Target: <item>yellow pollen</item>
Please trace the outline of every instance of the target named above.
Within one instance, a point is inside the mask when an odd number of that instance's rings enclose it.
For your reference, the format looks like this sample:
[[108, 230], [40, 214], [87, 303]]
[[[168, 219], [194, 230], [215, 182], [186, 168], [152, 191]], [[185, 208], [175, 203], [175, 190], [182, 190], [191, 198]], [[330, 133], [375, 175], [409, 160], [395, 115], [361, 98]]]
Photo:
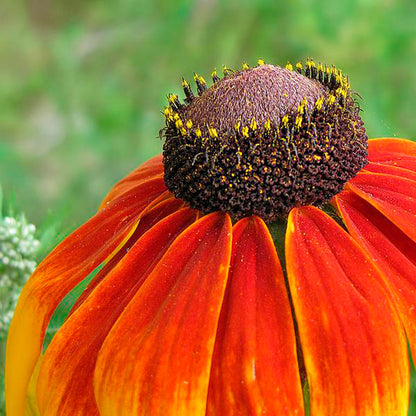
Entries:
[[242, 69], [245, 70], [249, 69], [249, 66], [245, 61], [242, 65]]
[[206, 85], [206, 83], [205, 79], [201, 76], [200, 76], [196, 73], [195, 72], [194, 77], [195, 82], [199, 81], [202, 85]]
[[264, 60], [260, 58], [257, 62], [259, 66], [261, 66], [265, 64], [265, 61]]
[[242, 128], [242, 133], [243, 137], [247, 137], [248, 139], [249, 135], [248, 132], [249, 130], [247, 126], [246, 126]]
[[255, 119], [253, 118], [250, 124], [250, 127], [254, 132], [257, 128], [257, 123]]
[[343, 96], [345, 98], [347, 96], [347, 92], [344, 88], [340, 87], [336, 90], [336, 94], [339, 96]]
[[287, 63], [285, 67], [286, 67], [286, 69], [290, 70], [288, 71], [293, 71], [293, 67], [291, 63]]
[[270, 119], [266, 121], [264, 125], [264, 127], [266, 131], [270, 131], [271, 129], [271, 124]]
[[318, 110], [321, 110], [323, 105], [323, 99], [322, 97], [318, 99], [315, 104], [315, 108]]
[[196, 136], [197, 136], [199, 139], [202, 135], [201, 131], [198, 127], [195, 131]]
[[179, 97], [175, 94], [170, 94], [168, 98], [169, 102], [174, 103], [178, 98]]
[[209, 131], [210, 137], [215, 138], [219, 137], [218, 136], [217, 130], [214, 128], [209, 128]]
[[186, 127], [189, 129], [191, 129], [193, 125], [192, 121], [190, 120], [189, 119], [186, 123]]
[[335, 101], [335, 96], [332, 94], [330, 94], [327, 101], [329, 105], [332, 105]]
[[300, 105], [298, 107], [298, 111], [297, 109], [298, 114], [302, 115], [303, 114], [304, 114], [306, 106], [307, 106], [307, 103], [306, 96], [302, 101]]
[[173, 120], [173, 111], [171, 107], [168, 107], [164, 109], [164, 114], [166, 119], [171, 120]]

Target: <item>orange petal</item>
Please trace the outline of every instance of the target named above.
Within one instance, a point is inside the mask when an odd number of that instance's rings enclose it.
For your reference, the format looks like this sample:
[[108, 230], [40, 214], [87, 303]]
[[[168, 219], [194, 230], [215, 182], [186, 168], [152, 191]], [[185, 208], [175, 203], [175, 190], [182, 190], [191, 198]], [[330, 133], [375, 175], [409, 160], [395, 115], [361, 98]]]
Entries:
[[381, 277], [373, 265], [354, 241], [335, 221], [318, 209], [310, 206], [292, 210], [289, 219], [286, 240], [286, 255], [288, 276], [310, 390], [312, 416], [407, 415], [409, 380], [409, 370], [406, 338], [397, 314], [380, 282]]
[[162, 219], [180, 209], [185, 204], [181, 200], [171, 197], [168, 199], [163, 200], [155, 205], [152, 202], [152, 207], [144, 213], [143, 217], [141, 218], [137, 227], [128, 240], [103, 267], [94, 277], [82, 293], [74, 304], [68, 316], [70, 316], [84, 301], [95, 288], [111, 271], [129, 251], [140, 237]]
[[164, 167], [162, 161], [162, 156], [158, 155], [142, 164], [128, 175], [115, 184], [103, 200], [101, 207], [102, 208], [109, 202], [121, 196], [132, 189], [151, 179], [159, 178], [163, 176]]
[[95, 403], [93, 387], [93, 376], [97, 355], [109, 331], [119, 316], [176, 237], [195, 220], [196, 211], [186, 208], [167, 217], [145, 233], [73, 314], [54, 337], [45, 354], [39, 377], [38, 388], [38, 405], [42, 414], [64, 415], [99, 415], [98, 409]]
[[415, 241], [416, 239], [416, 185], [414, 181], [406, 178], [384, 174], [365, 172], [359, 172], [361, 173], [347, 183], [347, 187], [375, 207], [388, 218], [406, 234]]
[[229, 276], [229, 281], [222, 310], [217, 336], [211, 374], [207, 411], [207, 415], [288, 415], [303, 414], [303, 399], [296, 352], [296, 343], [291, 311], [283, 275], [272, 238], [264, 222], [256, 217], [242, 219], [233, 227], [233, 246]]
[[64, 240], [37, 268], [22, 291], [10, 326], [7, 344], [5, 385], [6, 389], [6, 403], [8, 415], [15, 416], [23, 415], [27, 386], [41, 350], [45, 332], [51, 315], [64, 296], [91, 272], [118, 246], [128, 232], [138, 220], [140, 214], [148, 204], [164, 191], [163, 178], [146, 181], [142, 185], [109, 204], [86, 223]]
[[96, 399], [101, 415], [133, 415], [137, 414], [160, 415], [205, 415], [210, 369], [217, 327], [228, 273], [231, 250], [231, 222], [228, 215], [213, 213], [202, 218], [188, 228], [182, 235], [177, 238], [125, 310], [107, 337], [99, 354], [94, 378]]
[[338, 208], [350, 233], [374, 261], [383, 276], [397, 303], [397, 307], [406, 330], [413, 355], [416, 358], [416, 243], [409, 238], [398, 228], [372, 206], [351, 192], [344, 192], [336, 197]]
[[376, 173], [388, 174], [393, 176], [397, 176], [405, 178], [416, 181], [416, 171], [412, 171], [408, 169], [402, 168], [392, 165], [388, 165], [380, 163], [376, 163], [370, 162], [358, 175], [365, 171]]
[[408, 169], [415, 171], [416, 169], [416, 143], [406, 139], [390, 138], [382, 138], [378, 139], [369, 140], [369, 146], [368, 151], [369, 153], [368, 158], [370, 162], [376, 162]]

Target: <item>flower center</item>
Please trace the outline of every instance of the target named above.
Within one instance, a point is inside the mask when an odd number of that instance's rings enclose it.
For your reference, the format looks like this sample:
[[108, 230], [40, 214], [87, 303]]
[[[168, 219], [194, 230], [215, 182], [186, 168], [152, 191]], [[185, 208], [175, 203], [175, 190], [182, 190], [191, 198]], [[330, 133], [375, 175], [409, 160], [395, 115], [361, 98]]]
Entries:
[[299, 62], [294, 69], [289, 63], [285, 68], [264, 64], [259, 60], [259, 66], [252, 68], [244, 65], [243, 70], [236, 72], [224, 68], [224, 76], [221, 80], [214, 70], [213, 87], [207, 88], [204, 78], [194, 74], [199, 96], [194, 95], [189, 84], [184, 79], [185, 104], [181, 103], [176, 95], [169, 95], [169, 106], [164, 111], [166, 120], [164, 152], [165, 182], [169, 190], [195, 208], [207, 213], [218, 210], [228, 212], [235, 219], [254, 214], [269, 222], [285, 216], [295, 206], [325, 203], [342, 190], [346, 182], [367, 164], [367, 137], [358, 108], [352, 97], [348, 80], [336, 67], [328, 68], [307, 60], [305, 68]]

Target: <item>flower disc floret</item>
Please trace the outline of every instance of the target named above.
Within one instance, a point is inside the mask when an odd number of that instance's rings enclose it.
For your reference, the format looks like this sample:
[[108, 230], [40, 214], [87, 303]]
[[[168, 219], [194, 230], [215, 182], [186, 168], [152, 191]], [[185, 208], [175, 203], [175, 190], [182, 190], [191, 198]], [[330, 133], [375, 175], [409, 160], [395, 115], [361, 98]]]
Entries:
[[293, 207], [305, 205], [321, 205], [343, 189], [345, 183], [367, 164], [367, 135], [347, 78], [338, 69], [321, 65], [309, 60], [304, 64], [288, 65], [284, 68], [259, 62], [258, 66], [251, 68], [246, 65], [239, 71], [224, 70], [224, 77], [220, 79], [216, 71], [212, 74], [213, 84], [209, 89], [203, 77], [194, 74], [198, 95], [194, 94], [189, 83], [184, 79], [182, 85], [186, 96], [183, 104], [175, 93], [168, 97], [169, 105], [164, 111], [166, 121], [164, 150], [165, 184], [177, 198], [185, 199], [192, 207], [207, 213], [219, 210], [230, 213], [235, 220], [254, 213], [269, 222], [285, 216]]

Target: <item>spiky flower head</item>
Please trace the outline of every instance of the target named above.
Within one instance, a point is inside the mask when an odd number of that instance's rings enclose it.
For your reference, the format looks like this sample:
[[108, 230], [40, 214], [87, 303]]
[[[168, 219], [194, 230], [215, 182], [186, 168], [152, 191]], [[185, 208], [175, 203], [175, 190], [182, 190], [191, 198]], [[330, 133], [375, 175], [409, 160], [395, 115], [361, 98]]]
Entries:
[[233, 71], [224, 67], [222, 79], [215, 70], [212, 74], [213, 85], [209, 88], [203, 76], [194, 74], [198, 95], [194, 94], [189, 83], [183, 79], [184, 103], [175, 93], [168, 96], [169, 105], [164, 111], [166, 122], [164, 152], [165, 182], [170, 191], [193, 207], [206, 213], [218, 210], [228, 212], [235, 219], [254, 214], [269, 222], [285, 216], [294, 206], [323, 204], [344, 188], [345, 183], [367, 164], [367, 135], [347, 77], [339, 69], [318, 64], [311, 60], [293, 65], [287, 64], [285, 68], [266, 64], [260, 59], [256, 68], [243, 64], [243, 70]]
[[34, 258], [40, 244], [35, 237], [35, 226], [27, 222], [23, 215], [18, 217], [6, 216], [2, 218], [0, 215], [0, 333], [6, 331], [15, 307], [16, 302], [22, 288], [28, 278], [35, 269], [36, 263]]

